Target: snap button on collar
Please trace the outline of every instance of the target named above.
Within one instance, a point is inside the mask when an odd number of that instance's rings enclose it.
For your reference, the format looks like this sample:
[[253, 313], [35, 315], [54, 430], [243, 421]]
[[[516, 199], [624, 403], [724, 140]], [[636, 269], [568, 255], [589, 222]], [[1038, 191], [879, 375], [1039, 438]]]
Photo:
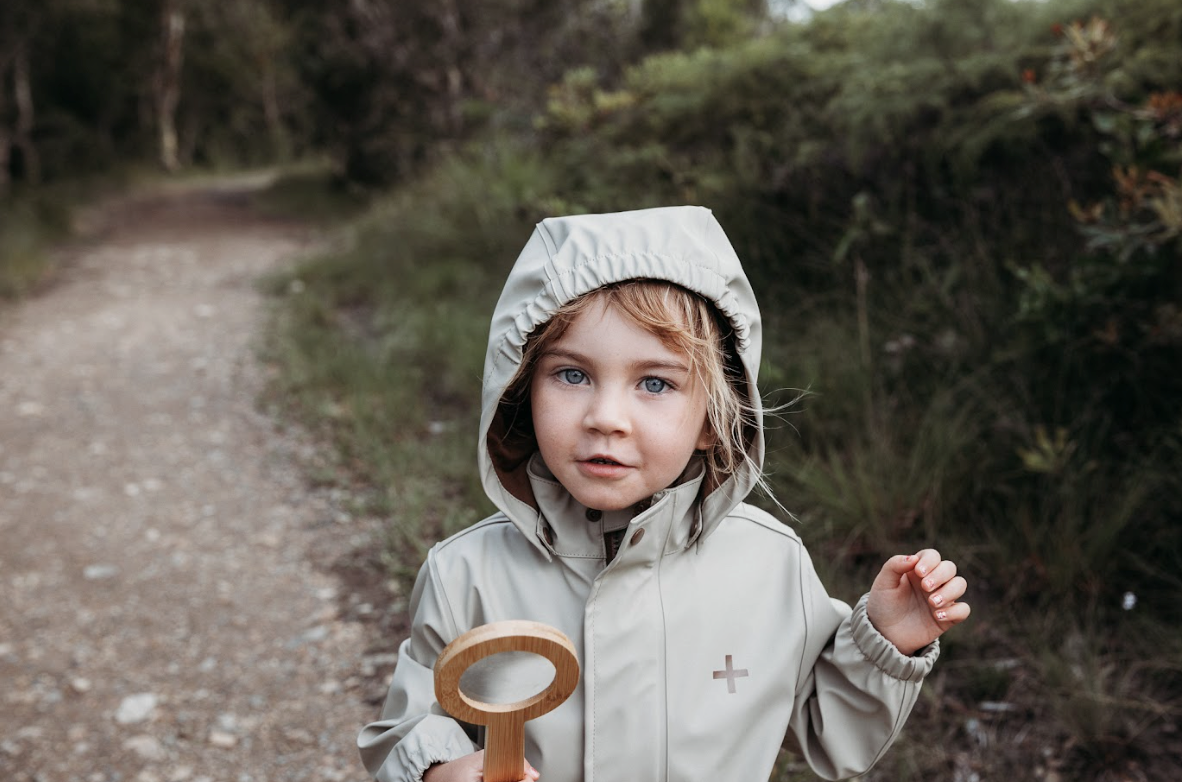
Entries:
[[603, 515], [602, 511], [597, 509], [589, 509], [586, 510], [585, 516], [588, 521], [593, 522], [597, 522], [601, 520]]
[[641, 528], [636, 531], [633, 535], [631, 539], [631, 545], [638, 545], [643, 538], [645, 534], [645, 529]]
[[552, 526], [547, 521], [543, 528], [543, 535], [547, 544], [553, 548], [554, 543], [554, 535]]

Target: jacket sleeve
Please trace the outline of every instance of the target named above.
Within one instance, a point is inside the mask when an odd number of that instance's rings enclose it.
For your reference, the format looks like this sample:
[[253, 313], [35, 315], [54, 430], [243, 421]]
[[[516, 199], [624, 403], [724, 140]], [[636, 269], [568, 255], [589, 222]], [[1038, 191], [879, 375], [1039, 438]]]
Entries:
[[419, 572], [412, 594], [410, 608], [412, 623], [411, 635], [400, 646], [398, 659], [380, 720], [365, 726], [358, 737], [358, 747], [365, 766], [378, 782], [420, 782], [425, 771], [434, 763], [451, 761], [476, 751], [477, 747], [457, 722], [444, 713], [435, 698], [433, 665], [445, 645], [458, 634], [437, 575], [432, 550]]
[[939, 654], [938, 641], [909, 657], [903, 654], [871, 624], [866, 612], [869, 595], [864, 595], [852, 611], [845, 603], [828, 597], [805, 553], [801, 570], [806, 626], [806, 649], [801, 666], [790, 729], [799, 744], [799, 750], [816, 774], [828, 779], [843, 779], [865, 772], [882, 757], [898, 735], [916, 701], [924, 678], [931, 670]]

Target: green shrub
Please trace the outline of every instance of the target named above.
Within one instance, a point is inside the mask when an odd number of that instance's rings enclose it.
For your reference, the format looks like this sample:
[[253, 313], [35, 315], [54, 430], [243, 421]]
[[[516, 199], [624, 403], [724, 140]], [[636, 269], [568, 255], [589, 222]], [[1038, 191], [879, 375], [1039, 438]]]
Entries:
[[28, 294], [42, 284], [52, 272], [50, 247], [69, 233], [69, 211], [63, 199], [46, 193], [0, 199], [0, 299], [14, 299]]
[[[300, 270], [299, 329], [331, 331], [299, 350], [318, 359], [287, 359], [310, 399], [376, 487], [391, 523], [391, 558], [406, 569], [437, 534], [476, 519], [484, 506], [471, 454], [487, 318], [506, 271], [539, 216], [693, 202], [714, 208], [745, 264], [766, 315], [763, 387], [773, 400], [810, 392], [769, 431], [771, 481], [838, 595], [854, 599], [886, 555], [932, 544], [954, 557], [970, 580], [974, 619], [945, 638], [945, 659], [913, 718], [919, 741], [902, 744], [869, 779], [951, 778], [1062, 773], [1117, 778], [1156, 751], [1182, 706], [1176, 659], [1182, 634], [1148, 617], [1172, 615], [1182, 597], [1182, 373], [1179, 155], [1182, 15], [1171, 0], [847, 3], [815, 18], [730, 47], [660, 54], [611, 79], [608, 67], [573, 70], [558, 84], [523, 142], [471, 148], [374, 210], [346, 251]], [[799, 762], [786, 752], [777, 779], [800, 778]]]

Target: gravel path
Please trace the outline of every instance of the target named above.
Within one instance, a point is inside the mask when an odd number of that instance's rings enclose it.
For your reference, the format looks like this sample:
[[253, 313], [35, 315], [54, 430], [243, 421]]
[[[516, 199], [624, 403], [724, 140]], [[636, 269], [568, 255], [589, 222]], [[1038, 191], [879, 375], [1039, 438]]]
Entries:
[[306, 487], [299, 465], [310, 448], [256, 409], [262, 374], [254, 353], [264, 308], [253, 283], [260, 274], [290, 261], [308, 245], [305, 231], [251, 213], [247, 192], [259, 182], [240, 180], [216, 185], [178, 187], [120, 202], [105, 210], [100, 231], [71, 248], [63, 278], [46, 293], [0, 315], [0, 780], [22, 782], [245, 782], [366, 779], [353, 746], [358, 727], [376, 716], [370, 682], [358, 672], [390, 655], [364, 655], [366, 624], [352, 620], [346, 588], [320, 565], [364, 540], [364, 525], [336, 508], [332, 496]]

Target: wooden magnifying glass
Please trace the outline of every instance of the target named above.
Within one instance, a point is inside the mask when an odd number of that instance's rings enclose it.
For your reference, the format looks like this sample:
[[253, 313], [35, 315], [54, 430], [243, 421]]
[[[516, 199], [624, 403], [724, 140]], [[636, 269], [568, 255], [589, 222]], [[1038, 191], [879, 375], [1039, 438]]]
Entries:
[[[521, 620], [509, 620], [481, 625], [461, 635], [445, 647], [434, 666], [434, 682], [437, 701], [453, 717], [467, 723], [487, 726], [483, 777], [486, 782], [517, 782], [523, 778], [524, 760], [524, 723], [551, 711], [567, 699], [577, 684], [580, 673], [576, 652], [570, 640], [559, 630], [543, 623]], [[465, 671], [476, 662], [489, 656], [504, 652], [524, 652], [538, 655], [550, 661], [555, 670], [554, 679], [546, 689], [530, 698], [510, 703], [486, 703], [472, 699], [461, 690], [460, 681]]]

